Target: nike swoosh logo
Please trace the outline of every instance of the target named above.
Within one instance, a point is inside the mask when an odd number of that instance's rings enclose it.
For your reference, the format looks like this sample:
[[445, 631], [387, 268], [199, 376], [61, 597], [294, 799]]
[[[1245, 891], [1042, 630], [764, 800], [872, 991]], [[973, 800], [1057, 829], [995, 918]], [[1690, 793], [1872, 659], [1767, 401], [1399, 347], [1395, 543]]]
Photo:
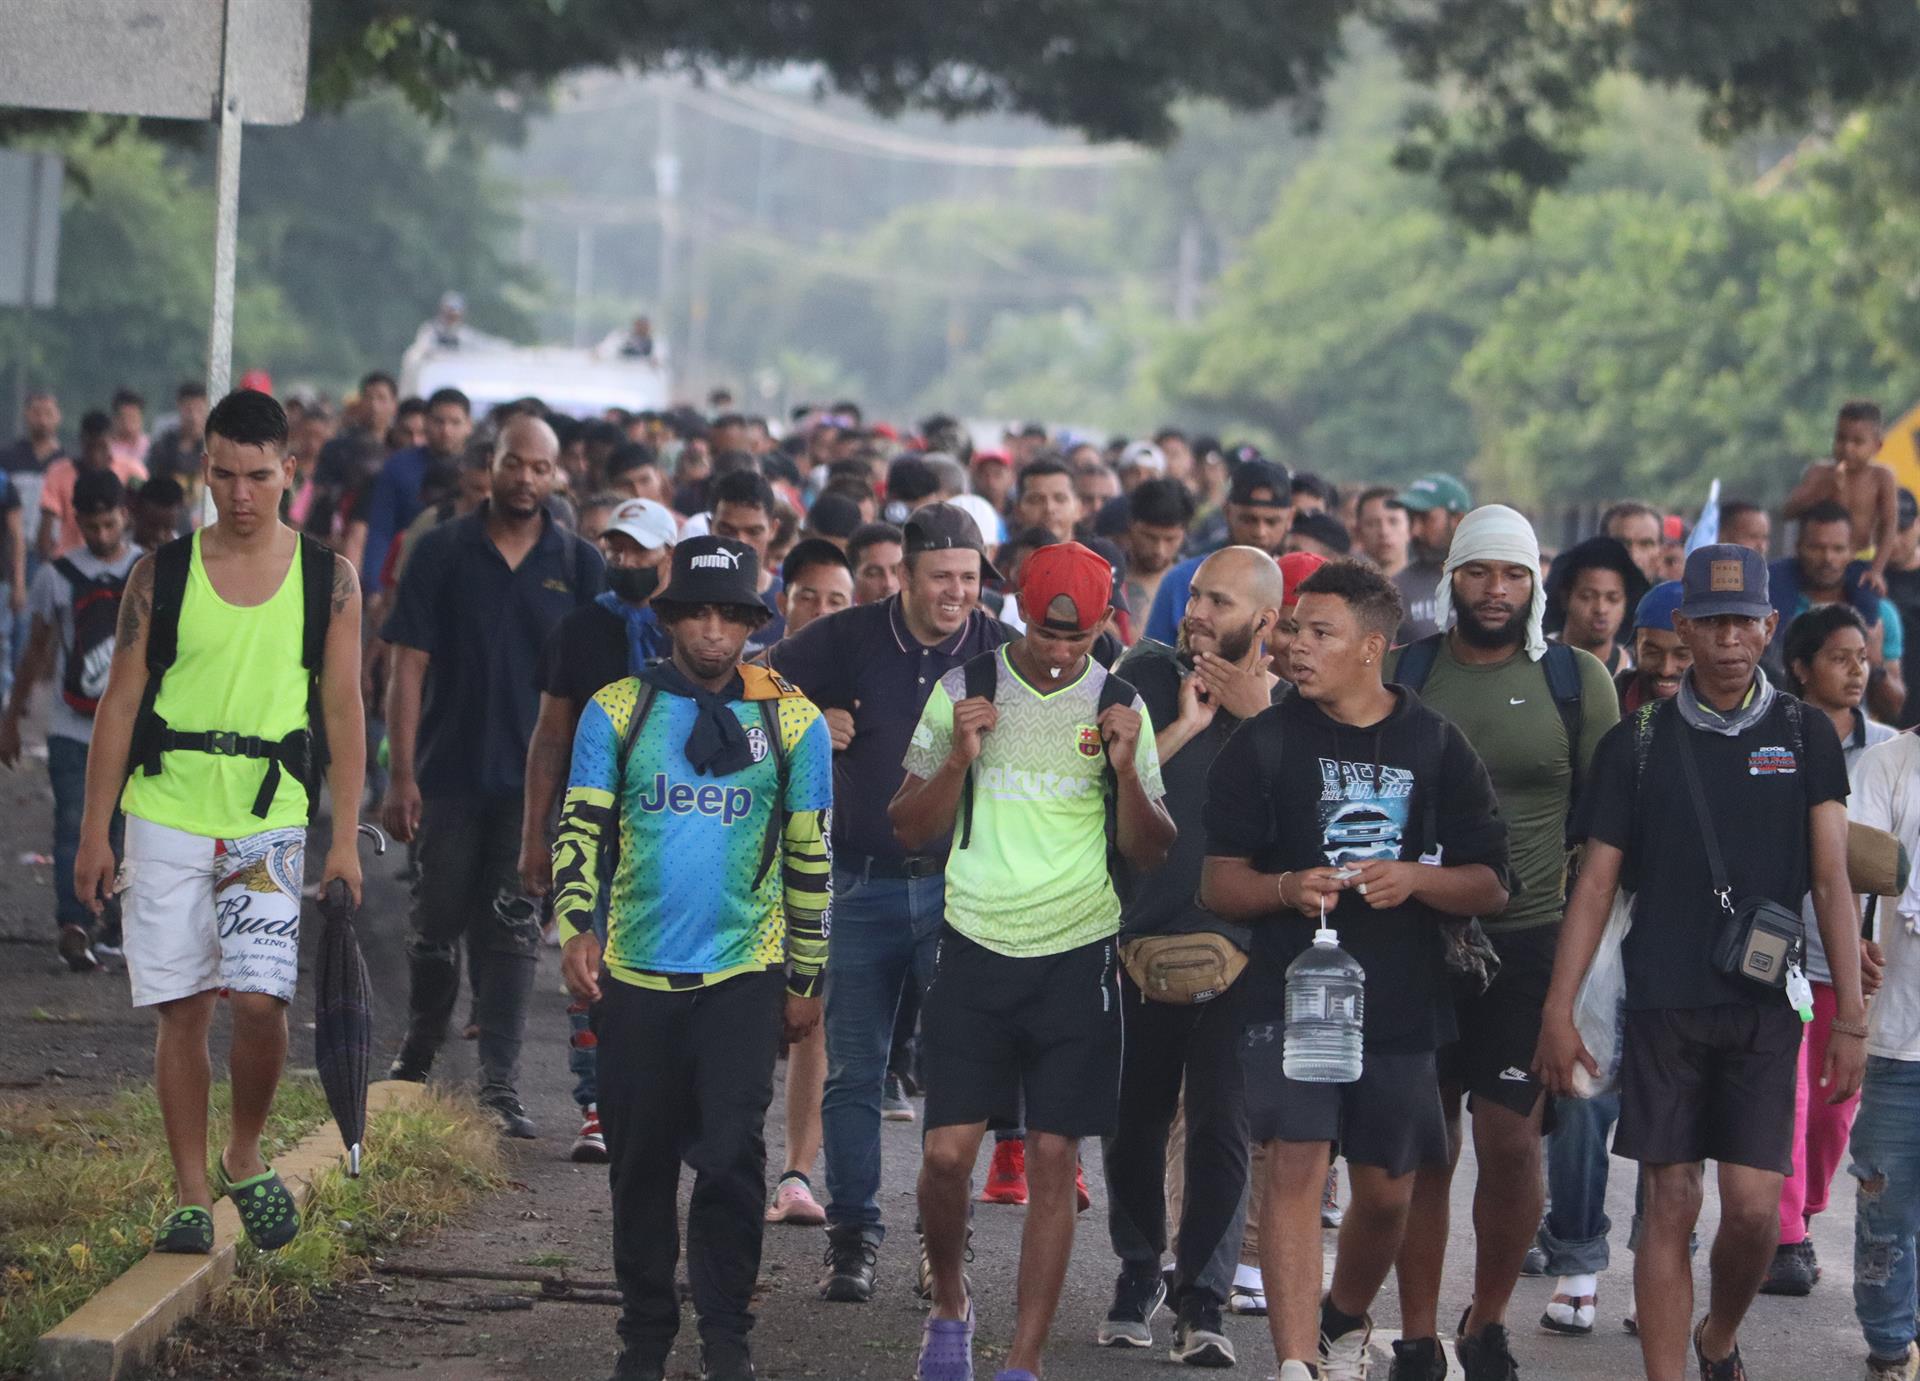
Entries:
[[1526, 698], [1509, 698], [1509, 705], [1516, 706], [1526, 703]]
[[1500, 1073], [1499, 1077], [1502, 1081], [1521, 1082], [1527, 1082], [1531, 1079], [1528, 1073], [1510, 1065]]

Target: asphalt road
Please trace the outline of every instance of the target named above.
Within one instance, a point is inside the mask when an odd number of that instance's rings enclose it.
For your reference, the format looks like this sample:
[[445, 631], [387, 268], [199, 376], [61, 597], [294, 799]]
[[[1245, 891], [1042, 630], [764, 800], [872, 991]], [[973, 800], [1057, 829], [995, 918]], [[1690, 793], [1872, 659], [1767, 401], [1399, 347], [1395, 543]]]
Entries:
[[[596, 1381], [611, 1369], [614, 1311], [606, 1306], [542, 1302], [530, 1310], [492, 1312], [472, 1300], [501, 1286], [428, 1283], [380, 1276], [346, 1291], [317, 1318], [266, 1339], [226, 1376], [322, 1376], [367, 1381]], [[126, 1007], [123, 979], [69, 977], [52, 953], [47, 867], [21, 855], [44, 852], [48, 802], [41, 765], [31, 761], [22, 773], [0, 776], [0, 948], [0, 1073], [15, 1099], [51, 1104], [105, 1094], [119, 1079], [145, 1077], [150, 1021]], [[566, 1159], [575, 1127], [556, 951], [545, 950], [521, 1091], [541, 1128], [541, 1140], [512, 1145], [513, 1185], [475, 1207], [461, 1224], [395, 1253], [396, 1261], [445, 1266], [562, 1269], [585, 1279], [610, 1277], [610, 1227], [604, 1172]], [[912, 1375], [923, 1308], [913, 1294], [913, 1180], [918, 1127], [885, 1123], [884, 1213], [896, 1232], [883, 1252], [877, 1297], [868, 1306], [826, 1305], [815, 1292], [824, 1240], [818, 1230], [769, 1228], [755, 1342], [761, 1375], [772, 1381], [821, 1377], [904, 1380]], [[1742, 1337], [1754, 1381], [1836, 1381], [1861, 1375], [1864, 1348], [1851, 1312], [1852, 1183], [1843, 1173], [1832, 1209], [1814, 1225], [1826, 1277], [1808, 1300], [1759, 1300]], [[1609, 1205], [1615, 1224], [1615, 1268], [1601, 1279], [1601, 1326], [1584, 1341], [1547, 1335], [1535, 1327], [1552, 1282], [1522, 1281], [1510, 1316], [1523, 1377], [1597, 1381], [1641, 1376], [1637, 1343], [1619, 1328], [1631, 1294], [1624, 1241], [1633, 1181], [1629, 1164], [1616, 1161]], [[1171, 1374], [1164, 1352], [1122, 1354], [1099, 1350], [1090, 1341], [1107, 1304], [1114, 1268], [1104, 1231], [1104, 1195], [1095, 1154], [1088, 1162], [1095, 1207], [1084, 1216], [1045, 1374], [1056, 1381], [1100, 1381]], [[397, 852], [370, 870], [363, 929], [379, 993], [377, 1023], [384, 1062], [404, 1016], [406, 901]], [[1010, 1336], [1021, 1209], [982, 1206], [977, 1212], [975, 1282], [979, 1314], [978, 1372], [989, 1378]], [[1471, 1153], [1455, 1186], [1455, 1227], [1440, 1315], [1452, 1319], [1464, 1305], [1471, 1266]], [[1270, 1377], [1275, 1367], [1262, 1320], [1230, 1319], [1227, 1328], [1241, 1356], [1241, 1375]], [[472, 1080], [472, 1046], [455, 1040], [435, 1075], [454, 1084]], [[1398, 1310], [1390, 1284], [1375, 1308], [1380, 1378]], [[681, 1378], [699, 1375], [690, 1315], [672, 1365]], [[307, 995], [295, 1008], [295, 1062], [304, 1046]], [[780, 1157], [779, 1093], [768, 1129], [771, 1160]], [[1710, 1234], [1716, 1207], [1710, 1190], [1702, 1235]], [[1162, 1314], [1157, 1335], [1162, 1344], [1172, 1321]], [[1705, 1253], [1697, 1267], [1704, 1300]]]

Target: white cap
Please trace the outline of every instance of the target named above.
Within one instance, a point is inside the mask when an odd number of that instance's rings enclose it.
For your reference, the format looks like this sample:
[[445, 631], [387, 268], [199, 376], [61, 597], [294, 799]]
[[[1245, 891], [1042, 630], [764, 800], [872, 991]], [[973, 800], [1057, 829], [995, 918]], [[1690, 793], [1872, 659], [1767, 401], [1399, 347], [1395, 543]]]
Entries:
[[671, 511], [658, 502], [643, 498], [632, 498], [623, 502], [613, 510], [605, 531], [623, 533], [647, 550], [674, 546], [678, 536], [678, 524]]
[[1164, 453], [1153, 442], [1141, 441], [1128, 445], [1121, 454], [1117, 468], [1122, 471], [1131, 468], [1140, 468], [1164, 475], [1167, 467]]

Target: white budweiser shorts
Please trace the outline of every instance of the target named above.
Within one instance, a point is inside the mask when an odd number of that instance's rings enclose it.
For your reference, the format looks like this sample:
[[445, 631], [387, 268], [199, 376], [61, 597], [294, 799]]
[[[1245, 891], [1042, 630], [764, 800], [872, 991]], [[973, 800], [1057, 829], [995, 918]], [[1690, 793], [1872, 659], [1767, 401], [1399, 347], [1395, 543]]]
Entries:
[[125, 855], [116, 884], [122, 903], [125, 952], [134, 1006], [156, 1005], [213, 990], [262, 993], [290, 1002], [297, 986], [305, 830], [297, 827], [270, 830], [239, 839], [218, 839], [192, 834], [129, 815], [126, 820]]

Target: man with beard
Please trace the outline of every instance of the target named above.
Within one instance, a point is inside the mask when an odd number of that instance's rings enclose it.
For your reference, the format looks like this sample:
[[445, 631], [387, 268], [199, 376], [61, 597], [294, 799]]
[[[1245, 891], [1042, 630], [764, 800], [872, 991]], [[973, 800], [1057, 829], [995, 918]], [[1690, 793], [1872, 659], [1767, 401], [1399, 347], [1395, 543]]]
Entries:
[[1644, 704], [1676, 695], [1693, 660], [1690, 651], [1674, 629], [1673, 614], [1682, 599], [1682, 584], [1678, 581], [1668, 581], [1654, 587], [1642, 598], [1636, 610], [1634, 629], [1634, 666], [1615, 677], [1623, 716], [1633, 713]]
[[[1453, 1154], [1457, 1163], [1461, 1096], [1469, 1095], [1479, 1176], [1473, 1208], [1477, 1247], [1473, 1303], [1459, 1330], [1459, 1352], [1468, 1381], [1508, 1381], [1515, 1373], [1503, 1317], [1540, 1217], [1541, 1139], [1547, 1116], [1541, 1086], [1529, 1072], [1553, 963], [1567, 876], [1567, 820], [1598, 739], [1619, 719], [1618, 699], [1604, 667], [1587, 652], [1546, 641], [1542, 626], [1545, 600], [1536, 535], [1521, 513], [1490, 504], [1468, 514], [1451, 538], [1437, 614], [1444, 631], [1398, 652], [1387, 673], [1457, 725], [1486, 766], [1510, 834], [1512, 897], [1500, 912], [1480, 914], [1501, 966], [1483, 993], [1456, 995], [1457, 1041], [1440, 1050], [1438, 1065]], [[1420, 1168], [1405, 1242], [1398, 1259], [1403, 1338], [1395, 1343], [1392, 1381], [1425, 1381], [1445, 1375], [1436, 1312], [1448, 1237], [1451, 1163]]]
[[1430, 636], [1439, 626], [1436, 610], [1437, 592], [1454, 532], [1472, 507], [1471, 494], [1460, 480], [1441, 471], [1423, 476], [1399, 492], [1396, 503], [1407, 512], [1413, 559], [1391, 577], [1405, 602], [1407, 618], [1397, 637], [1405, 641]]
[[[1294, 515], [1290, 473], [1284, 466], [1255, 455], [1242, 460], [1234, 469], [1225, 505], [1228, 540], [1231, 545], [1250, 546], [1278, 558], [1284, 551]], [[1190, 584], [1204, 557], [1194, 557], [1171, 568], [1157, 587], [1144, 635], [1164, 644], [1176, 640], [1179, 620], [1184, 616]]]
[[[1264, 641], [1277, 623], [1284, 592], [1280, 567], [1257, 548], [1230, 547], [1207, 558], [1195, 575], [1176, 650], [1148, 640], [1137, 645], [1115, 669], [1138, 689], [1154, 729], [1169, 812], [1179, 832], [1164, 866], [1139, 878], [1121, 918], [1122, 1006], [1126, 1022], [1118, 1130], [1103, 1143], [1111, 1241], [1121, 1264], [1111, 1309], [1097, 1336], [1102, 1346], [1150, 1348], [1152, 1318], [1169, 1293], [1160, 1268], [1167, 1241], [1165, 1174], [1168, 1136], [1184, 1086], [1185, 1142], [1182, 1206], [1172, 1301], [1178, 1319], [1170, 1356], [1189, 1365], [1225, 1366], [1235, 1359], [1219, 1318], [1230, 1293], [1240, 1245], [1241, 1200], [1247, 1181], [1248, 1141], [1244, 1094], [1235, 1049], [1240, 1027], [1240, 988], [1232, 983], [1252, 942], [1249, 925], [1217, 918], [1195, 902], [1205, 855], [1204, 811], [1209, 769], [1235, 728], [1284, 695], [1285, 686], [1266, 667]], [[1216, 955], [1225, 988], [1170, 992], [1155, 983], [1156, 953], [1171, 944]]]
[[426, 533], [403, 573], [383, 636], [395, 648], [387, 706], [392, 776], [383, 811], [389, 831], [402, 842], [420, 840], [412, 920], [410, 1026], [389, 1077], [424, 1082], [444, 1037], [459, 985], [459, 944], [464, 937], [472, 969], [481, 1099], [507, 1136], [536, 1136], [515, 1089], [518, 1059], [537, 964], [541, 903], [524, 888], [519, 872], [527, 757], [539, 710], [537, 669], [542, 648], [564, 616], [596, 599], [608, 584], [603, 560], [594, 548], [556, 524], [545, 506], [558, 470], [559, 441], [545, 421], [521, 414], [503, 428], [495, 450], [491, 497], [479, 510]]

